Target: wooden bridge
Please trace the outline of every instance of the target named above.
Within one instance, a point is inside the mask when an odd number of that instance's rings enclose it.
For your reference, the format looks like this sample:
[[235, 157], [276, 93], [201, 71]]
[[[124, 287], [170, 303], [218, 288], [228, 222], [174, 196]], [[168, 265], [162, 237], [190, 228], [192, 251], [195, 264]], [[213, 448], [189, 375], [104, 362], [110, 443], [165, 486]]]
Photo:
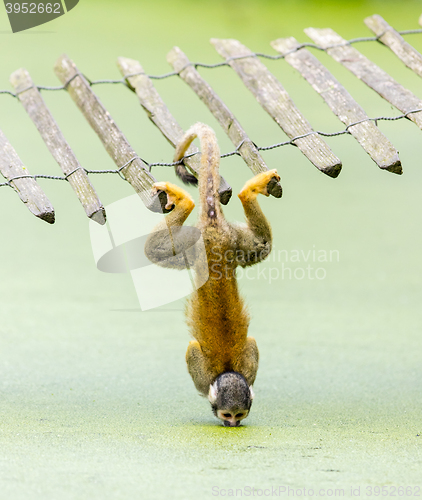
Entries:
[[[325, 142], [323, 136], [347, 133], [353, 136], [381, 169], [398, 174], [403, 173], [398, 151], [378, 128], [375, 119], [369, 117], [348, 92], [307, 48], [323, 50], [404, 114], [391, 119], [408, 118], [422, 129], [422, 101], [352, 46], [354, 42], [366, 39], [345, 40], [331, 29], [308, 28], [304, 31], [315, 43], [300, 43], [293, 37], [275, 40], [270, 44], [279, 54], [275, 56], [254, 53], [237, 40], [212, 39], [213, 46], [226, 62], [214, 65], [191, 63], [181, 49], [174, 47], [167, 57], [175, 72], [163, 76], [178, 75], [197, 95], [213, 114], [236, 148], [232, 154], [239, 154], [254, 174], [269, 170], [259, 151], [271, 148], [258, 148], [247, 134], [231, 111], [199, 73], [196, 67], [230, 65], [266, 112], [272, 117], [289, 138], [288, 143], [296, 145], [315, 167], [330, 177], [338, 177], [342, 163]], [[62, 170], [63, 176], [31, 175], [8, 140], [0, 129], [0, 171], [7, 182], [0, 185], [12, 187], [33, 214], [52, 224], [55, 219], [54, 208], [37, 182], [39, 177], [67, 180], [81, 203], [87, 216], [100, 224], [106, 223], [105, 210], [88, 176], [89, 173], [115, 172], [131, 184], [149, 209], [159, 212], [165, 212], [166, 195], [161, 192], [154, 196], [151, 189], [155, 180], [151, 172], [151, 166], [139, 157], [92, 89], [93, 83], [88, 80], [67, 56], [63, 55], [57, 61], [54, 69], [63, 86], [58, 88], [66, 90], [95, 132], [116, 165], [116, 170], [91, 171], [82, 167], [71, 149], [41, 96], [41, 91], [47, 87], [36, 86], [25, 69], [16, 70], [9, 79], [16, 92], [2, 91], [18, 98], [34, 123], [50, 152]], [[283, 58], [303, 76], [316, 92], [320, 94], [331, 110], [347, 127], [340, 133], [326, 134], [315, 131], [294, 103], [282, 85], [260, 60], [264, 57], [275, 59]], [[168, 141], [175, 147], [184, 132], [169, 110], [138, 61], [120, 57], [117, 62], [124, 84], [137, 95], [143, 108]], [[422, 78], [422, 55], [406, 42], [400, 34], [377, 14], [364, 20], [376, 37], [366, 40], [377, 40], [393, 51], [406, 66]], [[198, 177], [200, 155], [196, 147], [191, 146], [183, 162], [191, 173]], [[233, 191], [222, 176], [219, 190], [221, 202], [227, 204]], [[282, 193], [280, 184], [272, 184], [270, 194], [279, 198]]]

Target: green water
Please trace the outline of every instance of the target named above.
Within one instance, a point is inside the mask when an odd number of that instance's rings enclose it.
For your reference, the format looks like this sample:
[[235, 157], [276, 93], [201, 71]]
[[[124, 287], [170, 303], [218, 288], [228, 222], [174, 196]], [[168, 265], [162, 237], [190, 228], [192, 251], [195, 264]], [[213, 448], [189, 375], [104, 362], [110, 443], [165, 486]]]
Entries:
[[[279, 169], [284, 190], [283, 198], [261, 200], [274, 229], [275, 251], [269, 261], [239, 281], [252, 315], [250, 331], [259, 344], [261, 359], [252, 411], [244, 426], [234, 429], [222, 428], [212, 415], [207, 402], [197, 396], [185, 368], [184, 355], [189, 338], [183, 317], [183, 300], [141, 313], [130, 276], [99, 273], [93, 262], [87, 220], [69, 185], [57, 181], [39, 180], [57, 212], [54, 227], [33, 217], [10, 188], [0, 188], [1, 229], [0, 332], [0, 499], [211, 498], [236, 493], [270, 496], [272, 486], [283, 496], [293, 496], [286, 488], [307, 488], [301, 497], [322, 496], [351, 496], [376, 496], [375, 486], [387, 486], [387, 494], [399, 496], [397, 486], [421, 486], [421, 308], [421, 131], [408, 120], [378, 123], [399, 151], [405, 173], [401, 176], [380, 171], [350, 135], [326, 140], [343, 162], [343, 171], [335, 181], [318, 172], [296, 147], [284, 147], [262, 154], [269, 167]], [[0, 88], [9, 88], [8, 75], [19, 67], [26, 67], [39, 85], [58, 85], [52, 68], [59, 55], [65, 51], [90, 79], [120, 78], [115, 62], [119, 55], [139, 59], [149, 75], [169, 72], [165, 57], [172, 46], [179, 45], [192, 60], [213, 63], [221, 60], [209, 43], [211, 37], [236, 37], [251, 49], [273, 54], [269, 41], [288, 35], [307, 42], [302, 28], [330, 26], [346, 38], [370, 35], [362, 20], [376, 11], [398, 29], [418, 28], [419, 2], [230, 2], [83, 2], [62, 18], [28, 32], [11, 35], [5, 13], [0, 19]], [[137, 152], [148, 161], [171, 161], [172, 150], [139, 107], [136, 96], [120, 85], [94, 88]], [[286, 138], [229, 69], [200, 70], [233, 111], [253, 140], [262, 147]], [[20, 104], [9, 96], [0, 96], [0, 125], [32, 173], [60, 174], [58, 169]], [[42, 93], [80, 161], [87, 169], [113, 168], [113, 164], [69, 97], [63, 92]], [[345, 128], [285, 61], [266, 62], [316, 129], [333, 132]], [[223, 153], [234, 149], [212, 116], [183, 82], [173, 77], [154, 84], [184, 129], [198, 120], [215, 127]], [[318, 56], [372, 116], [400, 114], [323, 53]], [[421, 79], [402, 66], [387, 49], [372, 43], [357, 47], [422, 98]], [[91, 177], [104, 205], [134, 193], [128, 184], [113, 176]], [[239, 157], [222, 160], [221, 171], [236, 193], [251, 175]], [[240, 204], [235, 196], [225, 211], [229, 220], [242, 219]], [[156, 168], [153, 174], [159, 179], [175, 180], [172, 170]], [[422, 35], [409, 35], [406, 39], [422, 52]], [[318, 274], [295, 280], [309, 264]], [[413, 488], [403, 496], [416, 496]]]

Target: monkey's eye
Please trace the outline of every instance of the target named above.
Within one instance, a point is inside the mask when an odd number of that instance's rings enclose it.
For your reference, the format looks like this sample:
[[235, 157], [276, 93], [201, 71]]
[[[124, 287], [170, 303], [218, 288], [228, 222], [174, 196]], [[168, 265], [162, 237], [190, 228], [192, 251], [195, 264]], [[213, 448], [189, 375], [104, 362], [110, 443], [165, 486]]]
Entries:
[[235, 415], [235, 418], [239, 418], [243, 417], [243, 413], [239, 413]]
[[229, 413], [224, 413], [223, 416], [227, 418], [230, 418], [231, 416], [231, 414]]

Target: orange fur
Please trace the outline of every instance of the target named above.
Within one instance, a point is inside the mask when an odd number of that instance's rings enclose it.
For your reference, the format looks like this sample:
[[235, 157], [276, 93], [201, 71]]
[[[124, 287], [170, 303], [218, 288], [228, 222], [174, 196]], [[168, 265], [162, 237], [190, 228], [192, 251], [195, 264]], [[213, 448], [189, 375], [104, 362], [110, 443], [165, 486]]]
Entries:
[[235, 370], [245, 346], [249, 322], [249, 316], [246, 310], [243, 300], [239, 295], [235, 274], [235, 265], [223, 258], [226, 252], [231, 252], [232, 248], [225, 246], [209, 244], [206, 247], [209, 266], [209, 280], [189, 298], [186, 309], [186, 315], [191, 334], [199, 343], [203, 353], [207, 360], [211, 379], [215, 379], [219, 374], [228, 371]]
[[[267, 171], [259, 174], [246, 183], [239, 196], [244, 208], [247, 221], [246, 225], [228, 223], [222, 214], [218, 194], [219, 175], [218, 170], [220, 155], [214, 132], [207, 126], [199, 123], [188, 130], [176, 148], [175, 161], [180, 160], [195, 137], [200, 137], [202, 153], [199, 180], [200, 204], [200, 214], [197, 227], [201, 232], [205, 246], [207, 261], [199, 260], [195, 263], [195, 272], [203, 275], [204, 268], [208, 270], [209, 278], [188, 300], [186, 308], [187, 323], [194, 340], [189, 343], [186, 358], [189, 372], [199, 392], [206, 396], [210, 386], [219, 375], [225, 372], [235, 371], [244, 376], [250, 386], [254, 383], [258, 366], [258, 350], [254, 337], [248, 337], [249, 316], [238, 290], [236, 271], [237, 266], [247, 267], [265, 259], [271, 249], [271, 229], [257, 202], [258, 193], [268, 196], [267, 185], [273, 177], [279, 180], [276, 170]], [[151, 260], [160, 264], [160, 260], [153, 258], [158, 249], [165, 256], [173, 251], [172, 228], [182, 225], [194, 207], [193, 199], [182, 189], [167, 182], [155, 183], [156, 190], [161, 190], [167, 193], [167, 207], [176, 206], [156, 228], [147, 241], [145, 251]]]

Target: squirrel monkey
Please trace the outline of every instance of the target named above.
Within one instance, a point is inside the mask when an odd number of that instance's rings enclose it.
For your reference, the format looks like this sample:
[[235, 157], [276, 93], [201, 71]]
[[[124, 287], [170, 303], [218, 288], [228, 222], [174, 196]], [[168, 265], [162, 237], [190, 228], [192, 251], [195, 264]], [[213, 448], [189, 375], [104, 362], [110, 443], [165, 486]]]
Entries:
[[[247, 182], [239, 194], [247, 220], [246, 224], [230, 223], [225, 220], [220, 206], [218, 193], [220, 152], [214, 131], [206, 125], [198, 122], [188, 130], [176, 148], [175, 161], [180, 160], [193, 140], [199, 136], [202, 152], [199, 179], [200, 205], [199, 221], [196, 226], [203, 238], [205, 249], [202, 255], [195, 255], [193, 267], [197, 277], [208, 273], [209, 277], [188, 299], [186, 310], [187, 322], [194, 340], [190, 341], [186, 355], [187, 367], [197, 390], [210, 401], [213, 413], [227, 426], [236, 427], [249, 414], [254, 394], [252, 388], [258, 368], [259, 353], [255, 339], [247, 336], [249, 319], [244, 303], [239, 294], [235, 273], [236, 266], [248, 267], [261, 261], [270, 254], [272, 239], [271, 229], [257, 201], [258, 193], [268, 196], [267, 185], [280, 179], [275, 170], [260, 173]], [[190, 195], [182, 189], [168, 182], [156, 182], [154, 186], [155, 191], [164, 191], [167, 195], [167, 208], [175, 207], [154, 229], [145, 245], [145, 253], [152, 262], [165, 267], [184, 268], [187, 262], [186, 252], [182, 251], [188, 244], [181, 227], [193, 209], [194, 202]]]

